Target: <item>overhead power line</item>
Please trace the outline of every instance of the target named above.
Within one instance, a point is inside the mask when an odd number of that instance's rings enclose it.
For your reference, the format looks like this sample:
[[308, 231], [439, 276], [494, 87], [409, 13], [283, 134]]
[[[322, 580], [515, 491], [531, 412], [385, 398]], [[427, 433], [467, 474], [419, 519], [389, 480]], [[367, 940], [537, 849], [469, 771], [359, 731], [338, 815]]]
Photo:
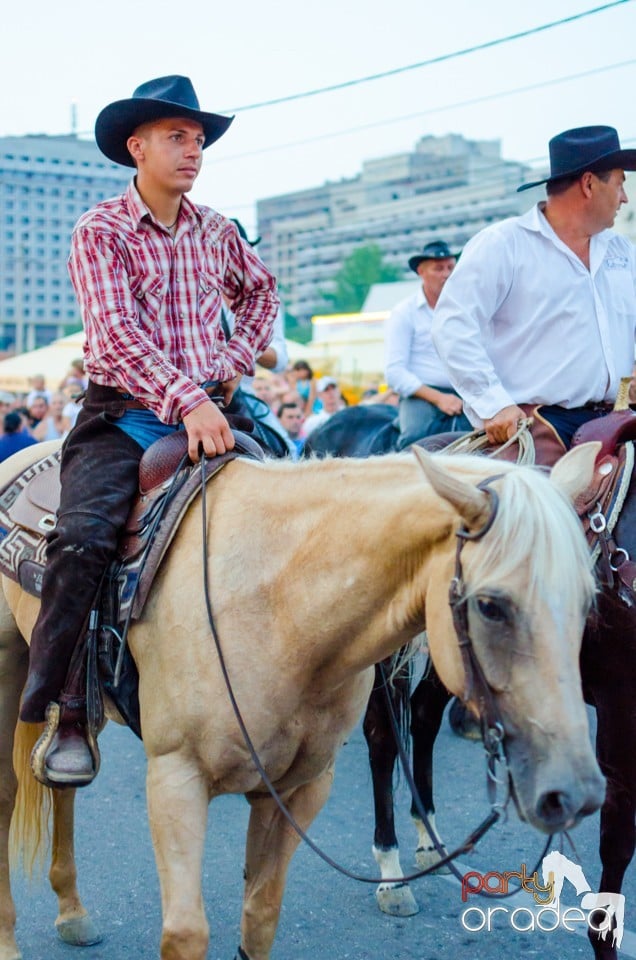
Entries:
[[512, 34], [456, 51], [436, 56], [427, 60], [374, 74], [364, 77], [350, 80], [331, 85], [250, 104], [221, 109], [220, 113], [238, 113], [302, 99], [355, 86], [444, 62], [543, 32], [558, 26], [564, 25], [633, 1], [634, 0], [614, 0], [612, 2], [554, 21]]
[[408, 114], [371, 122], [364, 124], [325, 133], [306, 138], [254, 149], [240, 153], [223, 156], [213, 156], [206, 160], [206, 166], [210, 166], [269, 153], [287, 150], [291, 148], [349, 135], [376, 128], [416, 119], [432, 114], [445, 112], [540, 89], [630, 66], [636, 65], [636, 59], [629, 60], [589, 69], [585, 71], [502, 91], [434, 107]]

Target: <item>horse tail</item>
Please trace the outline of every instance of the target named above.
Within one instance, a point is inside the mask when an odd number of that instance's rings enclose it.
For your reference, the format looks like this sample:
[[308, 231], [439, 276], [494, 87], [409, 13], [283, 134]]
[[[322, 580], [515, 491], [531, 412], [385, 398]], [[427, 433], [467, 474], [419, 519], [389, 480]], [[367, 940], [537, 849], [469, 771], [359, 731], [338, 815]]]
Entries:
[[49, 789], [36, 780], [31, 771], [30, 760], [31, 751], [42, 732], [42, 725], [18, 722], [15, 730], [13, 754], [13, 763], [18, 785], [10, 833], [10, 857], [14, 865], [21, 863], [25, 872], [31, 876], [35, 870], [43, 868], [45, 856], [50, 843], [50, 816], [52, 805], [52, 795]]

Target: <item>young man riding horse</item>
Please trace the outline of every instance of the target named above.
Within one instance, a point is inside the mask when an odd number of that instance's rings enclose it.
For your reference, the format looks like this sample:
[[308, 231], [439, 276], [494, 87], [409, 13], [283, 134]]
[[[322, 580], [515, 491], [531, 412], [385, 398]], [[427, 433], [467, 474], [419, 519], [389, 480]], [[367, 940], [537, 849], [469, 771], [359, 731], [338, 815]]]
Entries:
[[466, 413], [475, 427], [483, 426], [492, 444], [503, 443], [516, 432], [519, 419], [531, 413], [543, 440], [537, 450], [537, 461], [551, 466], [567, 448], [580, 425], [610, 411], [622, 378], [632, 375], [636, 321], [636, 256], [633, 244], [610, 229], [621, 205], [626, 202], [624, 170], [636, 170], [636, 150], [621, 150], [617, 132], [608, 126], [591, 126], [564, 131], [550, 141], [550, 177], [520, 186], [519, 191], [546, 182], [547, 198], [525, 214], [487, 227], [470, 240], [441, 294], [433, 323], [433, 338], [449, 378], [464, 400]]
[[[50, 722], [43, 736], [45, 783], [80, 786], [93, 780], [98, 762], [85, 741], [86, 708], [82, 657], [73, 656], [105, 569], [112, 558], [138, 484], [138, 464], [145, 449], [158, 438], [181, 428], [187, 432], [189, 457], [196, 462], [201, 449], [210, 457], [233, 448], [235, 441], [226, 419], [211, 397], [216, 394], [228, 404], [242, 375], [253, 373], [255, 358], [267, 348], [279, 304], [274, 279], [228, 219], [206, 207], [193, 204], [187, 197], [200, 171], [203, 151], [225, 133], [233, 119], [202, 111], [189, 78], [169, 75], [138, 86], [131, 98], [110, 104], [98, 115], [95, 133], [98, 146], [110, 160], [136, 169], [136, 175], [123, 196], [100, 203], [80, 219], [73, 234], [69, 267], [86, 331], [85, 362], [90, 380], [83, 409], [64, 446], [61, 465], [62, 492], [57, 524], [49, 539], [40, 615], [32, 635], [29, 670], [20, 712], [22, 721], [43, 722], [50, 702], [60, 703], [59, 728]], [[221, 327], [222, 300], [228, 301], [236, 319], [232, 336], [226, 340]]]

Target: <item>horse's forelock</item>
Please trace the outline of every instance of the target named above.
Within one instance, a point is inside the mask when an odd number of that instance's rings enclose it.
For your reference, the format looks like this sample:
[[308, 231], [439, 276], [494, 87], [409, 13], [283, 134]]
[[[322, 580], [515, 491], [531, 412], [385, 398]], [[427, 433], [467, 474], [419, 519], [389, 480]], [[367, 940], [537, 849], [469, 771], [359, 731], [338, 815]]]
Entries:
[[586, 609], [592, 601], [595, 591], [595, 582], [591, 569], [589, 552], [580, 523], [570, 503], [541, 470], [525, 467], [513, 467], [504, 471], [504, 476], [494, 483], [501, 503], [493, 527], [471, 554], [470, 563], [467, 567], [467, 592], [474, 595], [487, 587], [506, 582], [515, 576], [528, 605], [545, 596], [546, 584], [557, 594], [563, 609]]

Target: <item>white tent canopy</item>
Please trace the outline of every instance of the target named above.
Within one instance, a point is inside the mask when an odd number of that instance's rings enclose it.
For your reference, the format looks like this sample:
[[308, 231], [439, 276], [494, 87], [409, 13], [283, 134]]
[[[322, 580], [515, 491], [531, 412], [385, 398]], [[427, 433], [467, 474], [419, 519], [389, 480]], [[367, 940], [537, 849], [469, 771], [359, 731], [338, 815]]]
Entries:
[[28, 392], [31, 388], [30, 378], [37, 374], [44, 375], [48, 389], [55, 390], [68, 373], [70, 362], [83, 356], [84, 332], [80, 331], [55, 341], [45, 347], [31, 351], [0, 361], [0, 389], [19, 394]]

